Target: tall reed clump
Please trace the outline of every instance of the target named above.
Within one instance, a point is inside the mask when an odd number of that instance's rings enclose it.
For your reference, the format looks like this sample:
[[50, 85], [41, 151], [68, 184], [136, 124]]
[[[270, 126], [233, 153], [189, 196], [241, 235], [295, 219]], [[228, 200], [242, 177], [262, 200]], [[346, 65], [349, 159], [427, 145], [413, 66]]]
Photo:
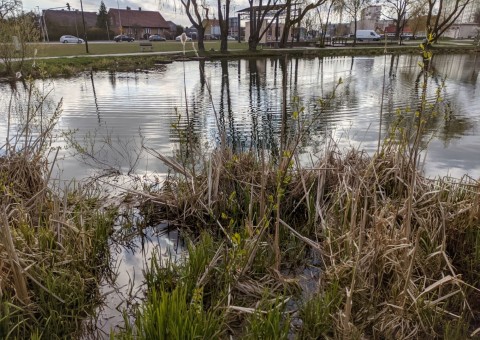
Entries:
[[52, 339], [70, 337], [80, 334], [82, 320], [93, 311], [93, 306], [99, 300], [97, 282], [99, 275], [106, 267], [108, 258], [107, 239], [112, 229], [114, 210], [100, 209], [99, 192], [92, 186], [85, 186], [80, 183], [72, 183], [61, 186], [54, 186], [51, 177], [57, 151], [51, 147], [55, 135], [54, 128], [61, 111], [61, 103], [54, 107], [53, 111], [48, 111], [47, 98], [37, 91], [33, 82], [27, 81], [24, 91], [13, 92], [6, 117], [8, 133], [6, 142], [0, 149], [0, 261], [0, 338], [47, 338]]
[[[158, 192], [150, 192], [146, 204], [162, 219], [170, 221], [194, 237], [206, 232], [213, 236], [215, 246], [210, 246], [210, 260], [200, 262], [191, 254], [182, 266], [196, 268], [196, 279], [188, 285], [184, 269], [177, 271], [152, 263], [156, 268], [150, 281], [169, 282], [170, 291], [187, 286], [187, 303], [191, 305], [197, 300], [196, 289], [201, 286], [201, 307], [205, 313], [224, 311], [224, 334], [246, 337], [274, 335], [267, 324], [276, 319], [277, 332], [290, 323], [290, 335], [295, 334], [300, 338], [396, 338], [465, 338], [480, 334], [477, 321], [480, 314], [479, 293], [480, 183], [467, 177], [457, 180], [449, 178], [430, 179], [421, 175], [419, 161], [428, 124], [445, 111], [440, 89], [432, 100], [427, 97], [429, 53], [425, 52], [418, 108], [399, 112], [400, 123], [394, 126], [375, 154], [369, 155], [357, 149], [342, 150], [330, 142], [315, 165], [307, 168], [299, 162], [298, 146], [317, 117], [307, 116], [299, 106], [290, 119], [290, 138], [282, 134], [279, 158], [267, 157], [263, 150], [235, 153], [223, 144], [207, 156], [186, 139], [189, 152], [180, 153], [200, 160], [170, 158], [149, 150], [171, 167], [172, 172]], [[317, 290], [312, 294], [299, 294], [299, 276], [294, 269], [318, 263], [321, 271]], [[263, 310], [265, 299], [270, 303], [270, 310]], [[180, 272], [178, 277], [164, 272]], [[273, 303], [290, 300], [291, 304]], [[326, 99], [320, 106], [329, 105]]]

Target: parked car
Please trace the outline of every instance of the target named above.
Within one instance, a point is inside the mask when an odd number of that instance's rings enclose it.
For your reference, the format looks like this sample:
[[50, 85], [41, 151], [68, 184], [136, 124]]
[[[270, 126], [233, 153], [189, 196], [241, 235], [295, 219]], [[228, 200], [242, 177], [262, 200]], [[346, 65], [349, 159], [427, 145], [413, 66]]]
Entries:
[[[178, 36], [174, 39], [177, 41], [181, 41], [181, 34], [180, 36]], [[192, 41], [192, 38], [191, 37], [187, 37], [187, 40], [185, 41]]]
[[114, 37], [114, 41], [117, 42], [124, 41], [131, 42], [135, 40], [134, 38], [127, 35], [118, 35]]
[[83, 39], [70, 35], [64, 35], [60, 37], [60, 42], [63, 43], [83, 43], [84, 41]]
[[166, 41], [166, 38], [163, 37], [159, 35], [150, 35], [148, 39], [150, 41]]
[[227, 36], [227, 40], [228, 40], [232, 41], [237, 40], [237, 39], [231, 36]]

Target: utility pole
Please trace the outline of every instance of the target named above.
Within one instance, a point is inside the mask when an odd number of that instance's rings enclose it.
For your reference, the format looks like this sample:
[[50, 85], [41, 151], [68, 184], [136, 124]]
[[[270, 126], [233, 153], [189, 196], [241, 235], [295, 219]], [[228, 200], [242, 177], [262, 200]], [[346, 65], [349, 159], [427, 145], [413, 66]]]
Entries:
[[110, 41], [109, 30], [108, 24], [108, 20], [104, 23], [106, 23], [107, 35], [109, 41]]
[[79, 36], [78, 33], [77, 18], [77, 16], [78, 10], [75, 10], [75, 20], [76, 34], [77, 38]]
[[82, 0], [80, 0], [81, 6], [82, 17], [84, 33], [85, 43], [86, 48], [86, 52], [87, 54], [89, 53], [88, 46], [88, 42], [86, 30], [85, 23], [83, 8], [83, 4]]
[[47, 41], [46, 40], [46, 36], [44, 26], [43, 20], [44, 22], [43, 14], [39, 7], [40, 6], [36, 6], [36, 7], [38, 10], [39, 20], [39, 24], [40, 26], [43, 39], [43, 42]]
[[118, 0], [117, 1], [118, 14], [119, 18], [120, 32], [120, 34], [123, 34], [123, 29], [121, 21], [121, 17], [120, 12], [119, 4]]

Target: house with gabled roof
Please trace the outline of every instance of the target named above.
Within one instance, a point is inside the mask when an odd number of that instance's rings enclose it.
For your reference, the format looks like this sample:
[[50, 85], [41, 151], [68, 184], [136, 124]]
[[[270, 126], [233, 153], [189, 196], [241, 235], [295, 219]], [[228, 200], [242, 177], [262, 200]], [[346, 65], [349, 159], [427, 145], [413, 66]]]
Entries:
[[[58, 40], [61, 36], [66, 34], [81, 37], [83, 37], [83, 26], [82, 13], [77, 10], [68, 11], [63, 9], [61, 10], [50, 10], [42, 10], [42, 24], [46, 29], [46, 34], [48, 35], [48, 39], [52, 41]], [[97, 14], [94, 12], [84, 12], [85, 27], [87, 31], [95, 27], [97, 18]]]
[[108, 12], [112, 28], [116, 34], [125, 34], [133, 37], [136, 39], [147, 39], [150, 35], [157, 34], [164, 36], [170, 27], [161, 14], [157, 11], [145, 11], [138, 7], [138, 10], [134, 10], [129, 7], [125, 9], [120, 9], [110, 8]]

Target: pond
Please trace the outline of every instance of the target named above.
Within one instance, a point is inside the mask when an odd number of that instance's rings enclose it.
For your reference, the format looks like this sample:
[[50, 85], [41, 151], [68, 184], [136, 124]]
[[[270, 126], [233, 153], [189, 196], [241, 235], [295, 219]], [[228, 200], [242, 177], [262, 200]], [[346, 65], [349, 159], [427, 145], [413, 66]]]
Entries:
[[[61, 102], [62, 111], [55, 132], [57, 138], [53, 145], [60, 147], [55, 178], [66, 180], [85, 178], [100, 171], [143, 174], [165, 174], [166, 168], [159, 160], [142, 150], [142, 145], [165, 155], [175, 154], [188, 126], [190, 139], [207, 152], [219, 142], [219, 128], [225, 131], [228, 143], [238, 151], [264, 147], [274, 153], [278, 151], [284, 119], [291, 120], [300, 107], [305, 108], [301, 118], [318, 118], [301, 150], [305, 154], [318, 152], [327, 140], [333, 140], [342, 147], [357, 147], [373, 153], [377, 148], [379, 133], [383, 139], [401, 115], [406, 120], [412, 119], [424, 93], [429, 103], [440, 97], [445, 110], [429, 122], [423, 143], [426, 175], [431, 176], [463, 176], [480, 177], [480, 140], [477, 136], [480, 122], [480, 99], [478, 83], [479, 60], [473, 55], [436, 55], [431, 64], [431, 72], [424, 88], [419, 56], [388, 56], [370, 57], [297, 58], [291, 59], [275, 58], [190, 62], [180, 62], [158, 66], [155, 70], [126, 73], [85, 73], [73, 78], [36, 81], [37, 96], [49, 95], [41, 101], [41, 113], [47, 115]], [[128, 244], [118, 243], [112, 238], [110, 247], [115, 275], [102, 281], [101, 291], [105, 296], [105, 305], [101, 307], [93, 323], [98, 329], [98, 338], [108, 338], [109, 330], [122, 323], [124, 307], [137, 303], [142, 294], [143, 273], [154, 253], [164, 260], [172, 255], [179, 256], [183, 248], [176, 231], [169, 231], [164, 224], [147, 228], [144, 234], [130, 236]], [[15, 91], [7, 84], [0, 84], [0, 140], [4, 141], [18, 130], [25, 118], [25, 103], [29, 89], [18, 83]], [[83, 157], [76, 156], [71, 141], [86, 151]], [[282, 117], [283, 97], [287, 98], [287, 118]], [[9, 110], [11, 131], [8, 135]]]
[[[305, 116], [319, 114], [318, 122], [304, 147], [304, 152], [315, 152], [327, 138], [332, 138], [342, 146], [359, 146], [368, 151], [375, 151], [379, 135], [380, 121], [382, 137], [397, 118], [399, 110], [407, 110], [406, 115], [412, 117], [421, 97], [423, 79], [419, 65], [420, 59], [417, 55], [393, 56], [389, 55], [370, 57], [296, 58], [292, 59], [274, 58], [212, 61], [178, 62], [167, 65], [159, 65], [154, 71], [129, 73], [86, 73], [73, 78], [42, 81], [35, 82], [41, 93], [49, 93], [45, 105], [55, 106], [62, 98], [62, 112], [57, 127], [58, 139], [54, 145], [65, 147], [64, 133], [68, 131], [81, 146], [89, 145], [91, 153], [97, 160], [95, 165], [104, 170], [123, 172], [152, 173], [165, 172], [165, 168], [153, 157], [140, 150], [142, 144], [168, 156], [177, 148], [180, 136], [188, 125], [197, 144], [207, 149], [219, 142], [218, 124], [225, 130], [228, 142], [236, 149], [266, 147], [274, 151], [278, 146], [282, 122], [282, 82], [286, 82], [287, 116], [300, 107], [305, 107]], [[438, 92], [449, 113], [436, 118], [429, 125], [425, 145], [426, 174], [430, 176], [443, 175], [461, 176], [467, 174], [478, 179], [480, 175], [480, 140], [477, 136], [480, 118], [480, 100], [478, 84], [478, 70], [480, 62], [475, 55], [440, 55], [433, 58], [426, 94], [431, 103]], [[92, 158], [83, 158], [83, 162], [71, 156], [73, 149], [62, 149], [59, 176], [65, 179], [84, 177], [92, 173]], [[11, 99], [12, 89], [6, 84], [1, 84], [1, 112], [6, 112]], [[328, 100], [328, 106], [320, 114], [319, 99], [332, 97], [332, 92], [337, 84], [335, 96]], [[28, 91], [18, 85], [14, 96], [19, 103]], [[6, 113], [0, 118], [5, 119], [0, 128], [0, 140], [6, 139]]]

